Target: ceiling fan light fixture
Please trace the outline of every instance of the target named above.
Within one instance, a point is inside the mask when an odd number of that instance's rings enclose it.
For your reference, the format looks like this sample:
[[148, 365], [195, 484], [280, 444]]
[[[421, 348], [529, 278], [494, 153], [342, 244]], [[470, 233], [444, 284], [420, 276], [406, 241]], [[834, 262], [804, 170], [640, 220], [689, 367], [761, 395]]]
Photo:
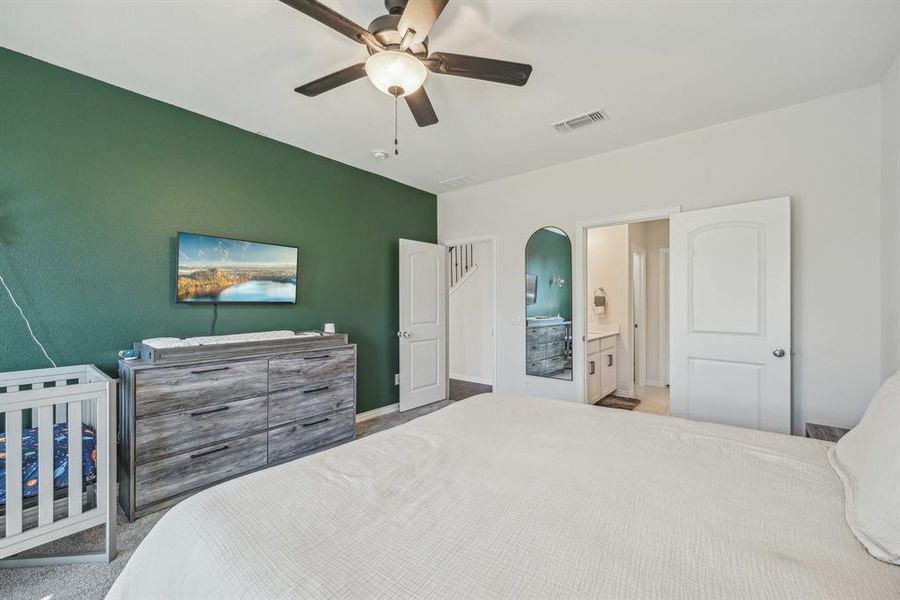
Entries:
[[406, 52], [387, 50], [371, 55], [365, 63], [365, 70], [368, 77], [374, 86], [387, 95], [403, 97], [416, 92], [423, 84], [427, 75], [427, 70], [424, 64], [413, 55]]

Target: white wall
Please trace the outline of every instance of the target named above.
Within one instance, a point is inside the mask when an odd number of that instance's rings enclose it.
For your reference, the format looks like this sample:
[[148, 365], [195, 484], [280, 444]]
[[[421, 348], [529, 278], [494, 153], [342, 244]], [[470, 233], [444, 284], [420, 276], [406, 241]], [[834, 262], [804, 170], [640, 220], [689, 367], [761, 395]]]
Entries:
[[881, 217], [882, 265], [882, 312], [883, 328], [881, 374], [886, 378], [900, 366], [900, 54], [883, 77], [881, 84], [882, 116], [882, 196]]
[[[525, 377], [525, 342], [521, 319], [524, 290], [524, 245], [533, 231], [548, 224], [561, 227], [575, 239], [575, 222], [676, 205], [686, 210], [788, 195], [793, 198], [793, 399], [793, 430], [799, 433], [805, 420], [835, 425], [855, 425], [881, 378], [881, 248], [880, 236], [881, 194], [881, 88], [872, 86], [788, 108], [440, 195], [438, 202], [438, 226], [440, 239], [493, 234], [498, 236], [497, 390], [504, 393], [529, 393], [579, 401], [584, 357], [581, 340], [575, 340], [575, 382]], [[602, 124], [570, 135], [603, 136]]]
[[492, 289], [494, 282], [491, 243], [486, 240], [473, 244], [473, 255], [477, 269], [468, 276], [449, 296], [449, 372], [451, 378], [489, 384], [493, 383], [493, 349], [492, 338], [493, 322]]

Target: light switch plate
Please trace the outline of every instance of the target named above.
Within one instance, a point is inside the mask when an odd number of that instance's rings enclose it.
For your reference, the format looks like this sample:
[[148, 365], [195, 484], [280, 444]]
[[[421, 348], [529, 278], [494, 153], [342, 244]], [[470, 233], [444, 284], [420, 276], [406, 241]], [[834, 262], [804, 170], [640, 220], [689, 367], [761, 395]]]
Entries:
[[395, 386], [399, 386], [400, 384], [400, 377], [399, 373], [394, 375], [394, 384]]

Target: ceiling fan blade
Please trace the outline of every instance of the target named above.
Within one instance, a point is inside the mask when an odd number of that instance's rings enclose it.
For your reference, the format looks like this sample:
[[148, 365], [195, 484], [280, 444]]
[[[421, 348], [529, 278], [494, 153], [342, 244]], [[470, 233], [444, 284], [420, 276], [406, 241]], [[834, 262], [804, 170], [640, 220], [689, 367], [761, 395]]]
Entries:
[[438, 119], [433, 107], [424, 87], [420, 87], [417, 91], [405, 97], [406, 102], [412, 113], [419, 127], [426, 127], [438, 123]]
[[424, 62], [432, 72], [519, 86], [526, 85], [532, 71], [532, 65], [464, 55], [434, 52]]
[[368, 31], [342, 15], [315, 0], [279, 0], [285, 4], [301, 12], [353, 40], [373, 47], [383, 51], [384, 46]]
[[364, 77], [366, 74], [364, 63], [360, 63], [325, 76], [295, 88], [295, 91], [309, 97], [313, 97], [343, 85]]
[[[412, 43], [420, 43], [427, 37], [435, 22], [447, 4], [449, 0], [408, 0], [400, 19], [397, 29], [403, 39], [401, 46], [401, 51], [405, 51]], [[410, 31], [415, 32], [409, 36], [405, 35]]]

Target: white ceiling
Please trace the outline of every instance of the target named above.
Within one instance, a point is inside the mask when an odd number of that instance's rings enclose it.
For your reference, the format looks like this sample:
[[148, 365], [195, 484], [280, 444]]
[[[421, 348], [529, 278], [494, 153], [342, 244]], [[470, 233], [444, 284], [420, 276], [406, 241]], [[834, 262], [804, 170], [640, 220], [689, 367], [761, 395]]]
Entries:
[[[431, 49], [532, 63], [535, 71], [524, 89], [439, 75], [430, 75], [426, 85], [441, 123], [419, 130], [401, 105], [400, 157], [376, 161], [372, 149], [392, 149], [394, 102], [363, 79], [312, 99], [293, 93], [294, 86], [365, 59], [366, 49], [275, 0], [213, 1], [7, 1], [0, 3], [0, 45], [46, 61], [425, 190], [445, 192], [439, 181], [463, 175], [478, 183], [635, 144], [876, 83], [900, 48], [900, 3], [896, 1], [710, 1], [452, 0], [431, 34]], [[385, 11], [381, 0], [326, 0], [326, 4], [364, 26]], [[611, 121], [565, 135], [554, 132], [550, 123], [603, 107]]]

